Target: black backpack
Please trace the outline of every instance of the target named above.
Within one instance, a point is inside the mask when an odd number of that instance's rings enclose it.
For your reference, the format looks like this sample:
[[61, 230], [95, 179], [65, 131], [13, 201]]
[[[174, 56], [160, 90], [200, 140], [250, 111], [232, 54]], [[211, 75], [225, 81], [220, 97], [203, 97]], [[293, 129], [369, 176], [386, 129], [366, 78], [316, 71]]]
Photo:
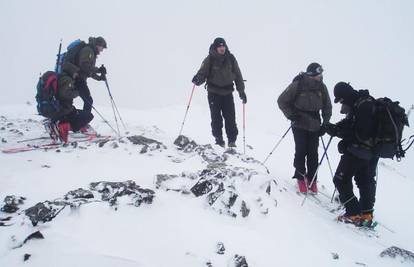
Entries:
[[399, 102], [395, 102], [388, 98], [384, 97], [385, 98], [379, 98], [375, 100], [375, 115], [376, 127], [375, 134], [373, 138], [374, 143], [373, 152], [381, 158], [389, 158], [393, 159], [395, 157], [399, 161], [405, 156], [405, 152], [402, 147], [402, 137], [404, 126], [409, 126], [408, 118], [405, 112], [405, 109], [400, 106]]
[[52, 118], [57, 115], [57, 114], [61, 109], [60, 104], [57, 98], [58, 92], [58, 75], [52, 71], [48, 71], [42, 75], [39, 79], [37, 86], [37, 95], [36, 93], [37, 109], [39, 114], [47, 118]]

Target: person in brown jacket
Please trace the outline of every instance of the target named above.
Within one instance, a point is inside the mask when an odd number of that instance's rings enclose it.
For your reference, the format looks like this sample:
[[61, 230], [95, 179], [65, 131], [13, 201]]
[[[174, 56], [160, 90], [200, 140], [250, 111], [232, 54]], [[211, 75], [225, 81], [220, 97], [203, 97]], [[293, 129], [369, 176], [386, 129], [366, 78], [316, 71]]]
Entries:
[[107, 48], [107, 43], [103, 37], [89, 37], [88, 43], [82, 42], [78, 46], [78, 50], [76, 47], [68, 51], [68, 54], [65, 58], [62, 66], [62, 70], [75, 80], [74, 85], [79, 92], [79, 95], [82, 99], [84, 103], [83, 110], [86, 111], [91, 112], [93, 101], [89, 88], [87, 84], [87, 79], [90, 77], [99, 81], [106, 80], [106, 69], [104, 66], [98, 67], [95, 66], [97, 57], [103, 50]]
[[234, 83], [241, 99], [244, 104], [248, 102], [245, 92], [245, 87], [243, 78], [237, 61], [234, 55], [230, 53], [227, 45], [224, 39], [219, 37], [210, 45], [209, 54], [203, 61], [199, 70], [192, 80], [193, 83], [198, 86], [206, 82], [206, 87], [208, 94], [208, 100], [210, 109], [212, 134], [214, 136], [216, 144], [224, 147], [225, 145], [222, 134], [223, 122], [223, 116], [225, 123], [225, 128], [228, 140], [228, 147], [236, 147], [236, 142], [238, 131], [235, 119], [235, 109], [233, 95], [234, 87]]
[[[332, 113], [332, 105], [326, 85], [324, 84], [322, 75], [323, 69], [321, 65], [317, 63], [311, 63], [307, 68], [306, 72], [299, 74], [287, 88], [282, 93], [278, 99], [278, 105], [284, 114], [291, 122], [295, 145], [294, 167], [295, 171], [293, 177], [298, 183], [299, 191], [303, 193], [307, 193], [309, 187], [312, 193], [317, 193], [316, 178], [311, 186], [310, 183], [316, 172], [318, 164], [318, 156], [319, 136], [324, 135], [324, 127], [321, 127], [321, 120], [320, 111], [322, 111], [323, 124], [329, 123]], [[305, 159], [307, 164], [305, 169]]]

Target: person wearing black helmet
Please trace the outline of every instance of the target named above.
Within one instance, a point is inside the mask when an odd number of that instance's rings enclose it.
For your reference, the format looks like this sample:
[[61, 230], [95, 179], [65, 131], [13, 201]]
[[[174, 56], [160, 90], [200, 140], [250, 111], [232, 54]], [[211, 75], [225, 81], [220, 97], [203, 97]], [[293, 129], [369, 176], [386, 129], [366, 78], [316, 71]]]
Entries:
[[228, 147], [236, 147], [236, 141], [238, 133], [235, 117], [235, 109], [233, 97], [234, 83], [241, 99], [244, 104], [247, 103], [244, 81], [237, 61], [235, 57], [229, 50], [225, 40], [219, 37], [210, 45], [209, 54], [203, 61], [199, 70], [192, 80], [193, 83], [198, 86], [206, 82], [206, 87], [208, 94], [208, 100], [210, 109], [212, 134], [214, 136], [216, 144], [225, 147], [222, 130], [223, 126], [223, 117], [225, 122], [225, 128], [228, 140]]
[[[341, 113], [346, 115], [346, 118], [335, 124], [326, 124], [326, 131], [329, 135], [338, 137], [342, 139], [338, 144], [338, 150], [342, 155], [334, 177], [334, 183], [339, 193], [339, 199], [345, 207], [346, 213], [336, 218], [340, 221], [347, 223], [353, 223], [359, 225], [371, 225], [373, 219], [373, 215], [376, 191], [376, 183], [375, 179], [377, 166], [379, 158], [372, 152], [373, 142], [373, 137], [376, 130], [375, 121], [375, 99], [370, 95], [368, 90], [355, 90], [350, 84], [343, 82], [338, 82], [334, 88], [334, 102], [342, 104]], [[359, 199], [354, 195], [353, 189], [352, 179], [353, 177], [359, 189]]]
[[[299, 191], [302, 193], [307, 193], [309, 188], [312, 193], [317, 193], [316, 172], [318, 164], [318, 156], [319, 136], [324, 135], [323, 125], [329, 122], [332, 114], [332, 107], [331, 102], [327, 88], [323, 81], [323, 69], [321, 65], [317, 63], [311, 63], [306, 70], [295, 77], [292, 82], [282, 93], [278, 99], [278, 106], [286, 117], [291, 123], [295, 144], [294, 166], [295, 170], [293, 178], [297, 180]], [[320, 112], [322, 113], [322, 122]], [[310, 184], [313, 179], [314, 183]]]

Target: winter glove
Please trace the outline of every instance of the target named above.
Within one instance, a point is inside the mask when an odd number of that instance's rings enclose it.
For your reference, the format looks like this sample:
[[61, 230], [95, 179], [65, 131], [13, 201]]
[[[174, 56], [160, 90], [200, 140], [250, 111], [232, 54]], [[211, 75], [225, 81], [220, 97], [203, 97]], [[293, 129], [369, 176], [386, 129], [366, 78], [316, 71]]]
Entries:
[[338, 144], [337, 146], [338, 150], [338, 151], [340, 154], [344, 154], [346, 152], [348, 145], [344, 140], [341, 140]]
[[247, 102], [247, 97], [244, 91], [240, 91], [239, 94], [240, 99], [242, 100], [243, 104], [246, 104]]
[[326, 128], [325, 124], [322, 124], [320, 127], [319, 132], [318, 130], [318, 134], [321, 138], [326, 132]]
[[333, 137], [338, 135], [338, 128], [335, 124], [327, 123], [324, 128], [325, 128], [326, 133], [327, 133]]
[[106, 68], [105, 68], [103, 64], [102, 66], [98, 68], [98, 72], [102, 74], [100, 75], [106, 76], [107, 72]]
[[201, 85], [203, 83], [203, 79], [198, 75], [195, 75], [192, 80], [193, 83], [197, 86]]
[[96, 75], [96, 80], [99, 81], [106, 81], [106, 75], [102, 74], [100, 75]]

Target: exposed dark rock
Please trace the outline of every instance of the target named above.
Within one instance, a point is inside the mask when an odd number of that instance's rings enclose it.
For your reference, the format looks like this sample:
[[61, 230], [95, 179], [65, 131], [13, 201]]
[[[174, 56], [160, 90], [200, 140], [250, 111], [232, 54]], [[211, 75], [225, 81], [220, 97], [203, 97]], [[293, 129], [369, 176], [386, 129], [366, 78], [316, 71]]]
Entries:
[[146, 153], [152, 151], [157, 151], [166, 149], [167, 147], [160, 142], [156, 140], [152, 139], [139, 135], [135, 135], [133, 136], [129, 136], [127, 137], [129, 141], [135, 145], [143, 146], [142, 147], [140, 151], [141, 154]]
[[10, 196], [6, 196], [4, 200], [5, 205], [1, 208], [1, 211], [8, 213], [13, 213], [20, 209], [19, 208], [18, 206], [24, 204], [24, 201], [27, 199], [25, 198], [12, 195]]
[[242, 217], [247, 217], [249, 215], [250, 211], [250, 210], [247, 205], [245, 201], [243, 200], [241, 205], [241, 209], [240, 211], [242, 215]]
[[45, 202], [39, 203], [34, 206], [30, 208], [25, 210], [25, 215], [28, 216], [34, 226], [35, 226], [40, 222], [44, 222], [42, 223], [48, 222], [52, 220], [66, 207], [66, 203], [56, 202], [57, 201], [52, 202], [46, 201]]
[[1, 141], [3, 143], [7, 143], [7, 140], [4, 138], [2, 138]]
[[207, 180], [203, 180], [201, 179], [190, 189], [193, 194], [197, 197], [208, 193], [213, 189], [213, 185]]
[[191, 140], [187, 137], [183, 135], [181, 135], [177, 137], [177, 138], [174, 142], [174, 144], [179, 148], [177, 149], [187, 153], [192, 152], [194, 152], [199, 146], [195, 141]]
[[339, 259], [339, 254], [337, 253], [332, 252], [331, 254], [333, 259], [335, 260]]
[[225, 253], [225, 247], [223, 243], [222, 242], [218, 242], [216, 248], [216, 253], [220, 255], [226, 254]]
[[410, 251], [394, 246], [393, 246], [389, 248], [388, 248], [382, 252], [380, 254], [381, 257], [386, 257], [395, 258], [398, 256], [402, 258], [403, 260], [408, 261], [414, 262], [414, 253]]
[[155, 192], [149, 189], [144, 189], [138, 186], [134, 181], [130, 180], [123, 182], [99, 182], [90, 184], [90, 189], [97, 192], [101, 193], [101, 197], [103, 201], [108, 201], [112, 205], [117, 204], [117, 198], [124, 196], [130, 196], [132, 199], [132, 204], [139, 207], [142, 203], [151, 204], [155, 196]]
[[80, 188], [79, 189], [73, 190], [67, 193], [64, 198], [65, 200], [80, 199], [91, 199], [95, 197], [91, 191]]
[[236, 254], [233, 259], [233, 263], [232, 267], [234, 266], [235, 267], [248, 267], [248, 265], [245, 257], [243, 256], [242, 256]]
[[31, 234], [27, 237], [25, 239], [23, 242], [23, 244], [25, 244], [29, 241], [33, 239], [44, 239], [44, 238], [43, 234], [39, 231], [37, 231]]
[[24, 262], [28, 261], [30, 259], [31, 255], [32, 254], [26, 254], [28, 253], [24, 254], [23, 261], [24, 259]]

